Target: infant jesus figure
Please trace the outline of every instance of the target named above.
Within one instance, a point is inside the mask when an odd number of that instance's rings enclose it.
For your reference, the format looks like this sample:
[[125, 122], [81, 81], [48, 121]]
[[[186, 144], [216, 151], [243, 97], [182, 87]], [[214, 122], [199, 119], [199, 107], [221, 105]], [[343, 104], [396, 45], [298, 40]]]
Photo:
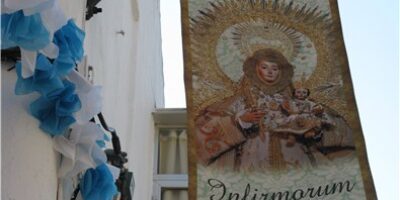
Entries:
[[291, 147], [297, 142], [296, 138], [302, 138], [308, 140], [318, 137], [322, 134], [323, 127], [329, 126], [333, 126], [334, 124], [329, 118], [327, 114], [324, 111], [324, 107], [321, 105], [316, 103], [309, 99], [310, 94], [310, 90], [302, 86], [299, 86], [294, 88], [293, 95], [293, 99], [282, 104], [282, 109], [287, 112], [288, 116], [284, 125], [273, 131], [278, 132], [284, 132], [288, 133], [286, 146]]

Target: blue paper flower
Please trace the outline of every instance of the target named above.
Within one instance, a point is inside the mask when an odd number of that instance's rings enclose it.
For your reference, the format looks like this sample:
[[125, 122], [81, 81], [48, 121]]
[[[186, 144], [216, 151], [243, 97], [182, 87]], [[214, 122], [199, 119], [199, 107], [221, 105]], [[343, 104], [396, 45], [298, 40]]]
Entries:
[[35, 72], [34, 70], [34, 75], [28, 78], [23, 78], [21, 74], [21, 64], [19, 61], [16, 65], [16, 71], [18, 76], [16, 85], [15, 90], [15, 94], [20, 95], [27, 94], [36, 91], [45, 96], [50, 93], [56, 90], [59, 90], [65, 88], [62, 81], [57, 74], [57, 71], [47, 58], [43, 55], [39, 54], [37, 58]]
[[15, 88], [14, 90], [16, 95], [21, 95], [28, 94], [34, 91], [35, 91], [33, 81], [33, 77], [23, 78], [22, 75], [22, 67], [21, 62], [17, 62], [15, 66], [16, 66], [17, 79]]
[[84, 200], [111, 200], [116, 193], [117, 193], [117, 189], [114, 182], [113, 177], [106, 164], [102, 164], [95, 169], [91, 169], [87, 170], [83, 178], [80, 183], [80, 187], [82, 196]]
[[101, 148], [105, 148], [106, 146], [106, 141], [109, 142], [110, 140], [110, 139], [107, 134], [104, 133], [103, 135], [103, 139], [102, 140], [98, 140], [96, 141], [97, 145]]
[[40, 14], [35, 14], [27, 16], [24, 15], [22, 10], [9, 14], [1, 14], [1, 48], [4, 49], [16, 46], [32, 51], [41, 49], [50, 43], [50, 35], [48, 31], [42, 23]]
[[54, 63], [54, 65], [57, 69], [59, 75], [65, 75], [69, 73], [73, 68], [76, 63], [82, 59], [84, 51], [83, 48], [83, 42], [85, 34], [83, 31], [76, 26], [73, 20], [69, 20], [67, 24], [65, 25], [59, 30], [54, 34], [54, 42], [59, 48], [59, 54]]
[[32, 115], [40, 121], [40, 128], [47, 133], [53, 136], [63, 134], [71, 124], [75, 122], [75, 118], [73, 117], [73, 113], [79, 110], [81, 106], [81, 103], [78, 97], [74, 92], [75, 88], [74, 84], [66, 80], [63, 81], [64, 88], [55, 90], [46, 94], [45, 96], [42, 96], [30, 105], [30, 111]]

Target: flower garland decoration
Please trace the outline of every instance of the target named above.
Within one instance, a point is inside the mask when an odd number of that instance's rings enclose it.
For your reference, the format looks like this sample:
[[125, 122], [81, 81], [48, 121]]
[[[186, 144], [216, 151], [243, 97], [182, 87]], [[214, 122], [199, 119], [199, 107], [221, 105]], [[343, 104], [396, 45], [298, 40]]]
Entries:
[[81, 195], [84, 200], [111, 200], [117, 192], [115, 184], [119, 169], [107, 164], [107, 158], [103, 150], [104, 144], [108, 139], [100, 127], [89, 120], [101, 111], [101, 87], [92, 85], [73, 68], [82, 58], [84, 53], [83, 44], [85, 34], [71, 19], [67, 20], [59, 6], [58, 1], [54, 0], [2, 0], [1, 31], [1, 48], [5, 49], [13, 47], [19, 47], [21, 52], [21, 61], [16, 63], [17, 80], [14, 94], [23, 95], [35, 92], [41, 96], [30, 104], [29, 113], [38, 120], [40, 129], [53, 138], [54, 149], [62, 155], [61, 163], [58, 174], [63, 186], [64, 199], [70, 199], [72, 195], [72, 179], [79, 174], [84, 174], [80, 181], [79, 186], [81, 190]]
[[112, 175], [105, 164], [101, 164], [103, 165], [100, 165], [94, 169], [90, 169], [86, 172], [82, 181], [81, 187], [82, 195], [84, 199], [98, 200], [105, 199], [111, 199], [115, 193], [116, 191], [115, 187], [113, 187], [114, 183], [113, 182], [113, 177]]

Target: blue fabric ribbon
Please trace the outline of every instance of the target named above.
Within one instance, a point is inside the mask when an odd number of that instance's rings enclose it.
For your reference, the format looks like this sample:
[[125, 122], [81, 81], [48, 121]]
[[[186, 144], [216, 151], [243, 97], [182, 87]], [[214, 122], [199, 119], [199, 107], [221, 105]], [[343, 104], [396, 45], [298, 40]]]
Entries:
[[31, 51], [38, 50], [43, 48], [50, 43], [50, 34], [42, 23], [42, 21], [39, 13], [27, 16], [24, 15], [22, 10], [9, 14], [1, 14], [1, 49], [5, 49], [17, 46]]
[[80, 183], [81, 192], [83, 199], [88, 200], [112, 200], [113, 196], [117, 193], [117, 189], [113, 180], [113, 177], [106, 164], [101, 164], [95, 169], [91, 169], [87, 170], [83, 178]]
[[83, 46], [83, 42], [85, 34], [80, 28], [76, 26], [73, 20], [69, 20], [67, 24], [65, 25], [54, 34], [54, 42], [59, 48], [59, 54], [55, 61], [54, 60], [54, 65], [60, 75], [65, 75], [69, 73], [73, 68], [76, 63], [82, 59], [84, 53]]
[[68, 81], [69, 80], [64, 80], [63, 82], [64, 88], [54, 90], [41, 97], [35, 101], [30, 105], [30, 111], [32, 115], [40, 121], [40, 128], [44, 131], [52, 136], [63, 134], [67, 130], [69, 126], [75, 122], [75, 118], [73, 117], [73, 113], [77, 111], [81, 108], [81, 103], [78, 97], [74, 92], [75, 88], [74, 84]]

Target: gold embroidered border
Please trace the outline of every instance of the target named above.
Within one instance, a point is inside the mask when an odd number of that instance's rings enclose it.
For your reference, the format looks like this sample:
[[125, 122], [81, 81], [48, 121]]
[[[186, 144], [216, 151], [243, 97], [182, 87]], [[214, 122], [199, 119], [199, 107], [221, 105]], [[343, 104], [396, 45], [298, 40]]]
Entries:
[[[341, 73], [343, 81], [343, 88], [346, 101], [346, 105], [338, 101], [336, 106], [331, 107], [337, 110], [343, 110], [345, 105], [346, 113], [342, 113], [345, 117], [353, 131], [359, 161], [366, 195], [368, 200], [373, 200], [377, 198], [367, 157], [365, 145], [355, 100], [346, 53], [343, 40], [337, 2], [336, 0], [329, 0], [332, 16], [331, 31], [323, 34], [317, 31], [317, 27], [312, 30], [306, 27], [302, 23], [297, 24], [290, 21], [290, 19], [282, 17], [282, 15], [272, 15], [268, 16], [268, 20], [291, 24], [295, 29], [304, 31], [303, 33], [311, 38], [316, 46], [318, 55], [318, 66], [314, 73], [309, 79], [309, 83], [320, 83], [331, 74], [329, 63], [336, 63], [332, 66], [340, 66]], [[212, 37], [206, 40], [206, 43], [199, 44], [192, 40], [190, 34], [193, 29], [190, 22], [188, 0], [181, 0], [182, 38], [183, 38], [185, 71], [185, 83], [187, 104], [188, 116], [188, 126], [189, 174], [189, 199], [194, 200], [197, 198], [197, 166], [196, 143], [194, 133], [194, 120], [198, 111], [215, 101], [222, 98], [221, 96], [211, 96], [209, 101], [198, 103], [193, 102], [194, 95], [194, 91], [192, 83], [193, 71], [194, 66], [205, 62], [217, 66], [215, 55], [215, 50], [209, 47], [216, 47], [217, 37]], [[220, 70], [215, 73], [218, 79], [222, 79], [227, 83], [234, 85], [231, 80]], [[214, 34], [221, 34], [223, 30], [234, 22], [221, 21], [221, 24]], [[196, 51], [193, 47], [200, 47], [205, 45], [208, 46], [204, 52]], [[265, 13], [257, 12], [260, 18], [266, 17]], [[327, 49], [335, 49], [334, 55]], [[203, 17], [212, 19], [215, 16], [205, 16]], [[232, 95], [233, 91], [224, 95]], [[206, 22], [205, 26], [211, 25]], [[202, 30], [198, 30], [200, 35]], [[331, 105], [329, 101], [325, 103]], [[328, 44], [334, 46], [326, 46]], [[213, 67], [218, 70], [218, 67]], [[274, 6], [280, 6], [279, 4]]]

